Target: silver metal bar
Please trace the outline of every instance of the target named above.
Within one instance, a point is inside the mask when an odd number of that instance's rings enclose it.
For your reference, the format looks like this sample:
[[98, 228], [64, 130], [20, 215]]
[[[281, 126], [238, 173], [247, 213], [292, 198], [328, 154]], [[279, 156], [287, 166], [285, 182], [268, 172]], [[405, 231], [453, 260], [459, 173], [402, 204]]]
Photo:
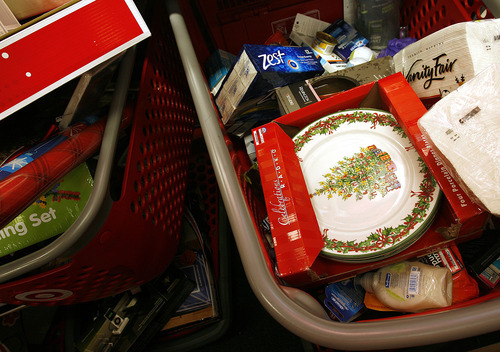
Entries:
[[410, 316], [402, 319], [371, 322], [363, 322], [346, 324], [325, 319], [318, 309], [318, 304], [313, 303], [306, 293], [298, 289], [281, 287], [273, 275], [269, 272], [265, 258], [261, 249], [254, 223], [243, 194], [218, 122], [219, 117], [213, 106], [211, 97], [198, 61], [185, 23], [176, 0], [167, 0], [169, 16], [201, 126], [238, 249], [250, 286], [262, 305], [280, 324], [301, 338], [325, 347], [346, 350], [373, 350], [426, 345], [475, 336], [500, 329], [500, 298], [465, 308], [450, 310], [442, 313], [423, 316]]

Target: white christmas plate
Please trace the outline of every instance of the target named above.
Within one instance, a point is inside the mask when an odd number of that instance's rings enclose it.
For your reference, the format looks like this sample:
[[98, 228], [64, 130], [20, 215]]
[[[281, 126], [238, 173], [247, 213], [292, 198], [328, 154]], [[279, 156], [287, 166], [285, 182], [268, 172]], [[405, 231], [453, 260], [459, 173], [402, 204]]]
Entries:
[[339, 261], [372, 261], [400, 252], [412, 244], [425, 232], [433, 218], [437, 207], [440, 190], [432, 176], [407, 137], [392, 115], [385, 111], [370, 109], [360, 109], [338, 112], [324, 117], [309, 125], [294, 137], [295, 148], [324, 241], [323, 255]]

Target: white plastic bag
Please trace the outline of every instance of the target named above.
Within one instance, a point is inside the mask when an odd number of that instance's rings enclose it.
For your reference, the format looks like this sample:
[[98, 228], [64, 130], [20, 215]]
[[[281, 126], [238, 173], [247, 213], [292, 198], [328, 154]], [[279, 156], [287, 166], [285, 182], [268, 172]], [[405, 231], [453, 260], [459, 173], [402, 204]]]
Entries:
[[500, 215], [500, 64], [494, 64], [489, 67], [467, 82], [458, 89], [439, 101], [418, 121], [418, 125], [430, 146], [449, 172], [473, 201], [493, 214]]

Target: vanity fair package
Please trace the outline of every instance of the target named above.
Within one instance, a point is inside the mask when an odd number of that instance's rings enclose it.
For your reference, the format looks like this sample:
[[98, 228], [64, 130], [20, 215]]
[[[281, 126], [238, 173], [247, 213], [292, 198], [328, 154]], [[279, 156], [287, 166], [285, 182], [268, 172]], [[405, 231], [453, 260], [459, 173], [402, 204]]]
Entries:
[[500, 215], [500, 121], [499, 117], [500, 105], [500, 64], [493, 64], [466, 83], [439, 101], [423, 115], [418, 124], [429, 144], [450, 173], [472, 200], [496, 216]]
[[423, 100], [434, 102], [457, 88], [480, 72], [491, 64], [500, 62], [500, 19], [490, 19], [478, 21], [463, 22], [451, 25], [425, 37], [406, 47], [394, 56], [395, 67], [397, 72], [402, 72], [418, 96]]

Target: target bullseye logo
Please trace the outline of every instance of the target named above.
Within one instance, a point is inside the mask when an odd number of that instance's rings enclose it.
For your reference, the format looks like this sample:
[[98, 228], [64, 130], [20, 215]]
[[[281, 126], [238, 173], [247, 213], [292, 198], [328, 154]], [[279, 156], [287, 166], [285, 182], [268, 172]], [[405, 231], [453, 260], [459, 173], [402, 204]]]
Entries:
[[68, 298], [73, 295], [72, 291], [61, 289], [43, 289], [45, 290], [30, 291], [22, 293], [16, 295], [15, 298], [21, 301], [41, 302], [52, 301], [57, 301]]

